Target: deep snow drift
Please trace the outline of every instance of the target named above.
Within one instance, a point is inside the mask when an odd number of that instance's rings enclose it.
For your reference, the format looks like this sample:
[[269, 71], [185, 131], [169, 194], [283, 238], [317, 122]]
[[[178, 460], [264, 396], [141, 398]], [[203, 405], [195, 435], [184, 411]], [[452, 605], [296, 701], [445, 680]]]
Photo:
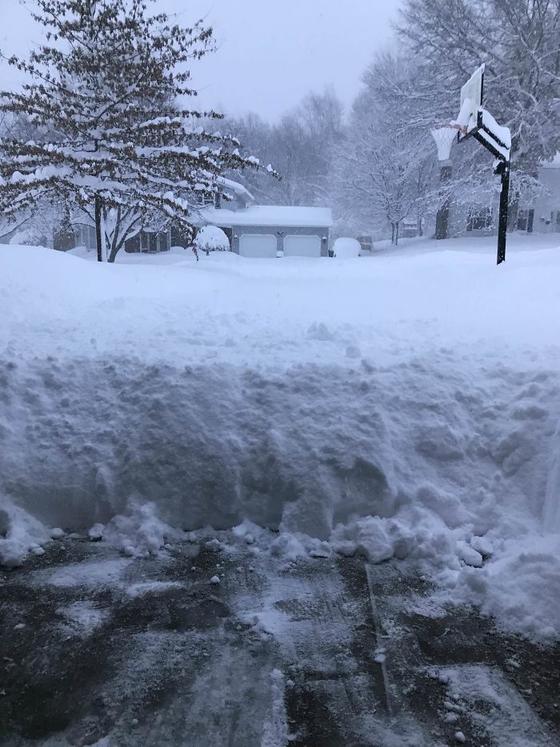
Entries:
[[222, 253], [195, 259], [181, 250], [155, 257], [125, 256], [114, 267], [32, 247], [0, 247], [0, 502], [0, 553], [5, 564], [19, 563], [28, 551], [40, 553], [55, 526], [102, 535], [129, 554], [154, 552], [184, 529], [232, 527], [245, 521], [279, 530], [275, 552], [361, 552], [373, 563], [396, 557], [418, 561], [438, 584], [437, 602], [471, 600], [509, 629], [543, 639], [560, 633], [560, 333], [560, 250], [551, 239], [515, 239], [505, 267], [493, 266], [493, 240], [418, 242], [413, 248], [370, 258], [249, 260]]

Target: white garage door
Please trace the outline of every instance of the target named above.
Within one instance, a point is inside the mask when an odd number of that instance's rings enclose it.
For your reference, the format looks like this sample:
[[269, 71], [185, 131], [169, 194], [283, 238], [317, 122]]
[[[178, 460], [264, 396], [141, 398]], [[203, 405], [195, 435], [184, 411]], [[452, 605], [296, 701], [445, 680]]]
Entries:
[[318, 236], [290, 235], [285, 237], [284, 244], [284, 256], [321, 257], [321, 238]]
[[276, 258], [277, 254], [277, 240], [275, 235], [257, 235], [245, 234], [240, 236], [239, 243], [239, 255], [247, 257], [267, 257]]

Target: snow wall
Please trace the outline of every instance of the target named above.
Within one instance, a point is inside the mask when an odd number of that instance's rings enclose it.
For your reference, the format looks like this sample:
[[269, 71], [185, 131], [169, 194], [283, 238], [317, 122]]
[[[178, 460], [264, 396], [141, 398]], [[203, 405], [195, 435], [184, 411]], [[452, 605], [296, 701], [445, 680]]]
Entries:
[[405, 509], [428, 509], [449, 528], [462, 525], [481, 535], [501, 521], [522, 521], [527, 514], [542, 517], [546, 497], [546, 521], [558, 522], [560, 469], [558, 457], [549, 470], [550, 458], [560, 442], [555, 423], [542, 403], [549, 402], [556, 383], [546, 375], [495, 370], [495, 391], [474, 386], [470, 373], [445, 375], [437, 367], [415, 360], [379, 369], [363, 361], [353, 369], [303, 364], [275, 372], [220, 364], [194, 367], [148, 366], [132, 358], [6, 360], [0, 363], [0, 492], [48, 525], [80, 530], [124, 512], [130, 499], [156, 502], [161, 518], [179, 528], [230, 527], [247, 518], [260, 525], [327, 538], [335, 525], [362, 516], [390, 517]]
[[555, 532], [560, 532], [560, 427], [559, 425], [554, 437], [547, 482], [546, 489], [544, 512], [544, 524], [546, 529]]

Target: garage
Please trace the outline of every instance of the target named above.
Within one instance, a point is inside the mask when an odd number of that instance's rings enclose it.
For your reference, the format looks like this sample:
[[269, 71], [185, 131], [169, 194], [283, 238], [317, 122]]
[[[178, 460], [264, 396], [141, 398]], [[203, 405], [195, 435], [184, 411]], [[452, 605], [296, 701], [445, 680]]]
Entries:
[[314, 235], [287, 235], [284, 240], [284, 256], [313, 257], [321, 257], [321, 237]]
[[234, 200], [228, 208], [207, 207], [201, 211], [201, 218], [204, 225], [218, 226], [231, 238], [231, 249], [242, 256], [254, 258], [259, 257], [273, 258], [277, 256], [317, 258], [328, 255], [330, 232], [333, 225], [332, 211], [328, 208], [316, 207], [236, 204]]
[[263, 234], [259, 235], [253, 234], [242, 234], [239, 239], [239, 255], [247, 257], [270, 258], [276, 258], [277, 254], [277, 241], [276, 236], [269, 234]]

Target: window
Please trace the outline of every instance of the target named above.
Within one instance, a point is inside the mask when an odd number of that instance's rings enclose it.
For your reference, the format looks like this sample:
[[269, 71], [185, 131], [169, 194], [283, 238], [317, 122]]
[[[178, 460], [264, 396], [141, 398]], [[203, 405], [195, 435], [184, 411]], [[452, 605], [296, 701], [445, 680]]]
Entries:
[[169, 250], [168, 235], [168, 231], [164, 231], [157, 234], [157, 244], [159, 252], [164, 252]]
[[149, 235], [146, 231], [142, 231], [140, 235], [140, 251], [144, 252], [148, 252], [150, 250]]
[[493, 222], [493, 209], [490, 207], [486, 207], [482, 208], [470, 208], [468, 214], [466, 231], [485, 230], [492, 228]]
[[74, 227], [75, 241], [75, 246], [82, 246], [91, 250], [96, 248], [96, 232], [94, 227], [84, 224], [80, 224]]
[[529, 211], [525, 209], [519, 209], [517, 216], [517, 231], [527, 231], [529, 215]]

